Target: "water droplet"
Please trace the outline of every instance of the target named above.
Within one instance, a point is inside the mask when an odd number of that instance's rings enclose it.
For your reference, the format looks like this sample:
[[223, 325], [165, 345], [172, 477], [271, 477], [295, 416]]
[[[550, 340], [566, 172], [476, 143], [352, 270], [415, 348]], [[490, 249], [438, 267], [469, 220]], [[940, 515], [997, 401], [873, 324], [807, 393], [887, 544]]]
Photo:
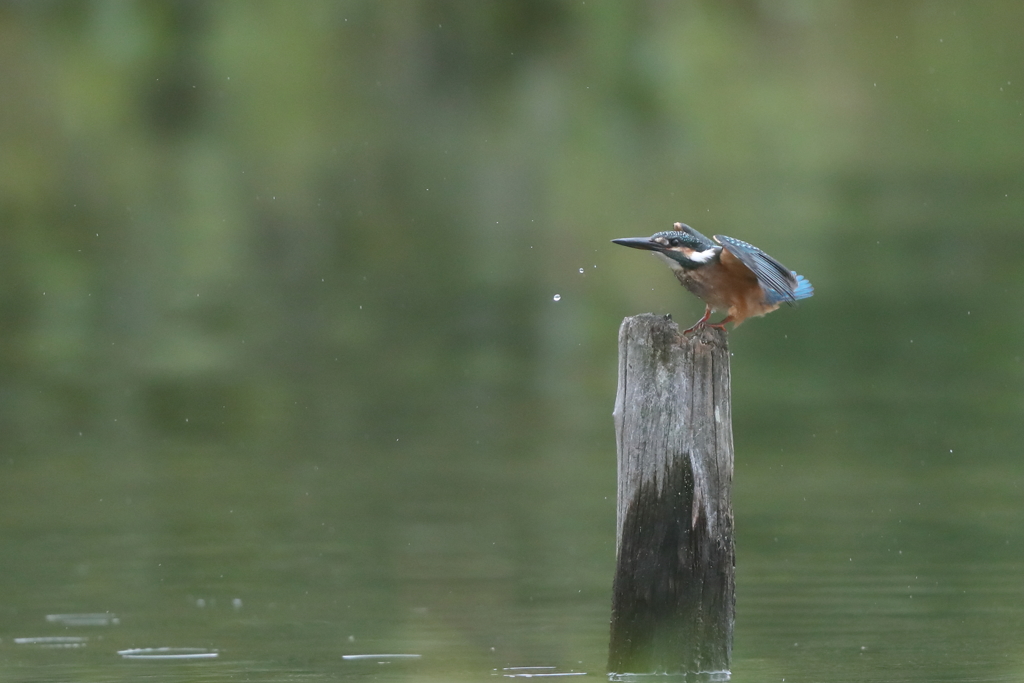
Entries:
[[580, 274], [583, 274], [585, 272], [584, 269], [585, 268], [580, 268], [579, 271]]
[[553, 298], [554, 301], [556, 302], [560, 301], [561, 297], [561, 295], [559, 294], [555, 294]]

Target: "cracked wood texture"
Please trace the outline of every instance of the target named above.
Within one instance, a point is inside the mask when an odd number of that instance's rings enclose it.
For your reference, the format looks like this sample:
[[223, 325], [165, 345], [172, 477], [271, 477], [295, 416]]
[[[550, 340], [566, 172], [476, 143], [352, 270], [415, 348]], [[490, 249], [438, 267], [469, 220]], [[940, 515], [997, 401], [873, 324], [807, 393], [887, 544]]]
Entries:
[[705, 328], [680, 339], [678, 326], [667, 317], [646, 314], [624, 319], [619, 334], [618, 386], [614, 410], [618, 463], [616, 566], [613, 589], [609, 671], [616, 673], [664, 673], [727, 672], [730, 666], [735, 608], [733, 515], [731, 503], [733, 456], [729, 351], [725, 331]]

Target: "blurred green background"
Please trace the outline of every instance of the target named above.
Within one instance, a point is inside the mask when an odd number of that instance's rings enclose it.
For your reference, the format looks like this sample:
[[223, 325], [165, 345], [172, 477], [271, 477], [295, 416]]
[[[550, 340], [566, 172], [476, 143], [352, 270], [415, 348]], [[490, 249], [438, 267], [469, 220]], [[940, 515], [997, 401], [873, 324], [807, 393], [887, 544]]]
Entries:
[[[10, 681], [109, 675], [118, 647], [201, 646], [222, 650], [203, 675], [264, 680], [366, 676], [340, 654], [396, 650], [425, 656], [394, 676], [476, 680], [512, 666], [547, 665], [603, 676], [614, 554], [615, 453], [612, 423], [617, 329], [622, 317], [652, 310], [689, 325], [704, 310], [654, 258], [609, 244], [611, 238], [649, 235], [678, 221], [753, 242], [815, 283], [816, 297], [732, 333], [738, 593], [734, 680], [1024, 680], [1024, 508], [1020, 490], [1024, 364], [1024, 3], [999, 1], [709, 0], [699, 2], [527, 0], [0, 2], [0, 595], [0, 671]], [[66, 633], [43, 618], [50, 613], [114, 611], [120, 621], [73, 652], [21, 647], [12, 638]]]

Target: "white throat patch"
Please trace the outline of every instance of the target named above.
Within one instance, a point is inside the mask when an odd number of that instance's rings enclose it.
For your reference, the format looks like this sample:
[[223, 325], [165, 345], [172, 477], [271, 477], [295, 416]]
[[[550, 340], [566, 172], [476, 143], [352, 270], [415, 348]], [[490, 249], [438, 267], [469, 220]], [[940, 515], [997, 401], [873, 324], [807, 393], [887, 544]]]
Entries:
[[[712, 247], [707, 250], [699, 252], [693, 251], [685, 255], [688, 259], [696, 263], [706, 263], [712, 260], [718, 252], [718, 248]], [[652, 252], [666, 263], [673, 271], [678, 271], [687, 270], [684, 266], [674, 259], [660, 252]]]
[[717, 248], [713, 247], [701, 252], [695, 251], [687, 256], [688, 258], [699, 263], [706, 263], [714, 258], [718, 250]]

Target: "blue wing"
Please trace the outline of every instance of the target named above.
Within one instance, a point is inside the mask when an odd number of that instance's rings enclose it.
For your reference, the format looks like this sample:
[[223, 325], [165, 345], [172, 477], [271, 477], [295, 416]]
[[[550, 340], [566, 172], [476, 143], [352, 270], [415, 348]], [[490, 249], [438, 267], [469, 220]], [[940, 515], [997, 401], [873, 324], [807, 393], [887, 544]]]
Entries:
[[813, 287], [806, 279], [789, 270], [781, 263], [758, 248], [746, 242], [723, 235], [715, 235], [715, 239], [753, 273], [765, 292], [765, 298], [768, 303], [793, 303], [800, 299], [809, 298], [813, 293]]

